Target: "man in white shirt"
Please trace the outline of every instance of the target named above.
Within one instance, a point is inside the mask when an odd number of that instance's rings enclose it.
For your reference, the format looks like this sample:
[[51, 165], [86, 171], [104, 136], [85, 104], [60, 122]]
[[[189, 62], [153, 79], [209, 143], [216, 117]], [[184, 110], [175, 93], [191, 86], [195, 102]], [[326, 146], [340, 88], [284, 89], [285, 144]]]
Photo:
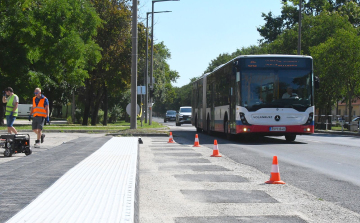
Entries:
[[297, 99], [298, 97], [299, 96], [295, 93], [293, 93], [293, 91], [292, 87], [288, 86], [290, 87], [287, 87], [287, 92], [283, 94], [282, 99]]

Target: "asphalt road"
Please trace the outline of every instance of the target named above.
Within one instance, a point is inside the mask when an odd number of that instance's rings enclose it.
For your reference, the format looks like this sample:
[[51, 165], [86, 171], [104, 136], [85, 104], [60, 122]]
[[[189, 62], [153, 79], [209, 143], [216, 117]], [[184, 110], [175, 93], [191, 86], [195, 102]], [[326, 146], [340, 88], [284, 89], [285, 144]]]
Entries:
[[[203, 133], [199, 133], [200, 144], [207, 147], [212, 150], [214, 138], [218, 140], [219, 148], [220, 153], [227, 156], [235, 162], [253, 167], [262, 172], [268, 174], [270, 171], [273, 156], [278, 156], [281, 178], [286, 183], [306, 191], [323, 200], [331, 202], [360, 214], [360, 204], [359, 200], [360, 188], [360, 137], [328, 134], [315, 134], [308, 136], [297, 136], [296, 142], [287, 142], [284, 137], [273, 137], [245, 138], [229, 141], [220, 135], [210, 136]], [[174, 122], [163, 123], [169, 126], [177, 143], [192, 145], [194, 142], [193, 138], [196, 132], [194, 127], [188, 124], [177, 127]], [[163, 120], [155, 118], [154, 121], [163, 122]]]

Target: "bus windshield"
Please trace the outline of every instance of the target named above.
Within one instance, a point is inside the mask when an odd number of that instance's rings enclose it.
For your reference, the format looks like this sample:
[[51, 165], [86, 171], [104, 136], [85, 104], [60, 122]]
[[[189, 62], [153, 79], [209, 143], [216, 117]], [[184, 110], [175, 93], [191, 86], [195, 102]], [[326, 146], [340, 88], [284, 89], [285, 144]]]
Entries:
[[255, 111], [264, 108], [293, 108], [299, 111], [305, 111], [307, 108], [312, 106], [312, 70], [296, 70], [286, 69], [257, 69], [255, 70], [244, 70], [241, 74], [241, 82], [239, 82], [241, 91], [238, 101], [240, 105], [248, 109], [248, 111]]

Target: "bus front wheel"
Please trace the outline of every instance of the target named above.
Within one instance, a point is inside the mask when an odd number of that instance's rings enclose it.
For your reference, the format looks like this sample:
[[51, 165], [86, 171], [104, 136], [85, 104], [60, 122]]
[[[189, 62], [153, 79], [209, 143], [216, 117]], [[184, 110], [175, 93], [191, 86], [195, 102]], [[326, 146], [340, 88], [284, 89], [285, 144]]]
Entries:
[[295, 141], [296, 137], [296, 135], [295, 134], [291, 134], [289, 135], [285, 135], [285, 136], [286, 141], [293, 142], [291, 141]]

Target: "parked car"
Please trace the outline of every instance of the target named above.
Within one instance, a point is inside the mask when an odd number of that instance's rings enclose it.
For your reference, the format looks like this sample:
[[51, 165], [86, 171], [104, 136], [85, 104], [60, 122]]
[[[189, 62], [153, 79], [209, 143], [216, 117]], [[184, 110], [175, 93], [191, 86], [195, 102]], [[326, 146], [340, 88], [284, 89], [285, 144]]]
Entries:
[[167, 110], [164, 118], [164, 122], [171, 121], [175, 121], [176, 119], [176, 111], [174, 110], [168, 110], [168, 112]]
[[[346, 128], [350, 130], [350, 127], [349, 122], [345, 122], [344, 124], [344, 128]], [[357, 117], [353, 119], [350, 123], [351, 125], [351, 122], [359, 122], [360, 121], [360, 117]]]
[[182, 124], [191, 124], [191, 116], [192, 108], [189, 106], [182, 106], [184, 107], [180, 107], [180, 108], [176, 115], [176, 126], [180, 126]]

